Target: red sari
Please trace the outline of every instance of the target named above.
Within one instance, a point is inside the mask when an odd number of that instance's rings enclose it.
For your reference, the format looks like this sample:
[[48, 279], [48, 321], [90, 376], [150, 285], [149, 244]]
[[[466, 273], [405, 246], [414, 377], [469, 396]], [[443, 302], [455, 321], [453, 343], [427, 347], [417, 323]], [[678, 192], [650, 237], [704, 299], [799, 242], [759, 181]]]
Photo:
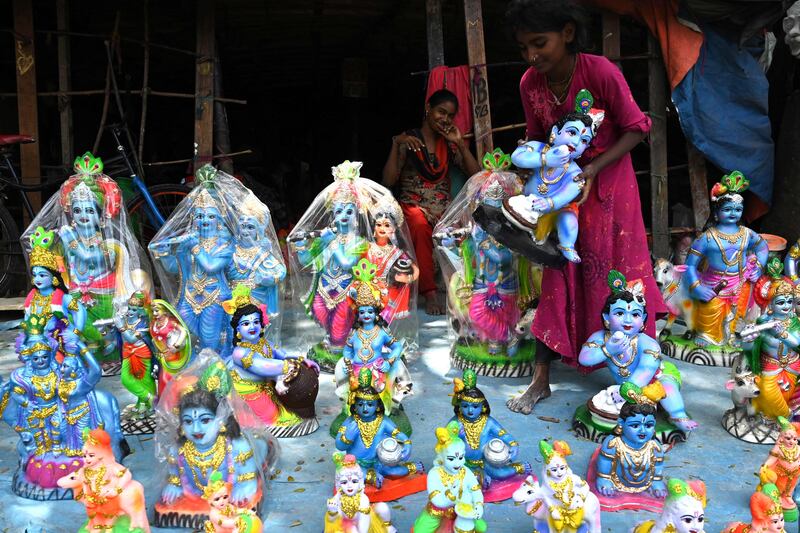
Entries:
[[[542, 294], [532, 328], [533, 335], [561, 356], [565, 363], [576, 367], [579, 350], [590, 334], [603, 328], [601, 311], [609, 292], [606, 280], [610, 269], [620, 270], [629, 280], [640, 279], [644, 282], [648, 308], [647, 335], [655, 336], [655, 316], [667, 311], [654, 279], [641, 211], [639, 192], [629, 153], [598, 172], [588, 200], [579, 209], [579, 235], [576, 248], [582, 260], [579, 264], [568, 263], [562, 270], [545, 268], [542, 281]], [[527, 139], [546, 141], [552, 126], [560, 117], [573, 110], [576, 94], [582, 88], [588, 89], [594, 97], [594, 107], [605, 110], [605, 118], [592, 145], [580, 162], [585, 164], [592, 158], [608, 149], [626, 132], [649, 132], [650, 120], [639, 109], [620, 70], [605, 57], [578, 53], [573, 78], [564, 104], [557, 105], [544, 76], [532, 67], [525, 72], [520, 83], [520, 91], [527, 122]]]

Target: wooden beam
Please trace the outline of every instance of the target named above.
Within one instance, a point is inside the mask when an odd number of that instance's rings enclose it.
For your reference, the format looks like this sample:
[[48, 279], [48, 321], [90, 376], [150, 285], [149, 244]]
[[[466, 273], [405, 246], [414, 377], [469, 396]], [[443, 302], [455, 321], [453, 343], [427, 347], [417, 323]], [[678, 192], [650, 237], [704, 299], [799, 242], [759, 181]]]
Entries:
[[[65, 167], [70, 168], [75, 156], [73, 140], [73, 119], [71, 103], [71, 97], [67, 95], [59, 97], [58, 106], [60, 117], [61, 149], [61, 162]], [[70, 66], [71, 60], [69, 36], [59, 33], [58, 44], [59, 91], [71, 91], [71, 75]], [[69, 9], [68, 0], [56, 0], [57, 20], [57, 28], [59, 32], [65, 32], [69, 31]]]
[[[16, 76], [18, 97], [18, 123], [19, 133], [30, 135], [38, 140], [38, 108], [37, 99], [33, 12], [32, 7], [33, 0], [13, 0], [14, 27], [15, 35]], [[40, 183], [40, 159], [39, 144], [37, 142], [20, 145], [22, 182], [27, 185], [34, 185]], [[28, 192], [28, 197], [35, 212], [41, 210], [41, 193], [37, 191]]]
[[491, 116], [484, 41], [481, 0], [464, 0], [467, 45], [468, 49], [468, 60], [470, 67], [471, 89], [477, 157], [480, 161], [485, 153], [493, 150], [493, 141], [491, 129]]
[[687, 146], [688, 166], [689, 175], [695, 226], [696, 229], [702, 229], [710, 215], [710, 209], [709, 190], [707, 182], [707, 171], [704, 156], [694, 145], [687, 141], [686, 146]]
[[197, 5], [197, 20], [196, 24], [197, 38], [197, 52], [195, 110], [194, 140], [198, 167], [205, 163], [210, 162], [213, 151], [214, 85], [215, 25], [214, 11], [215, 7], [214, 0], [198, 0]]
[[444, 65], [444, 52], [443, 33], [442, 12], [441, 8], [442, 0], [426, 0], [427, 41], [428, 51], [429, 69]]
[[[620, 58], [621, 43], [620, 32], [620, 19], [618, 14], [608, 11], [603, 11], [602, 16], [602, 37], [603, 55], [608, 58]], [[617, 66], [620, 66], [619, 60], [615, 59]]]
[[[667, 86], [665, 70], [663, 63], [659, 57], [649, 60], [648, 72], [649, 84], [649, 115], [652, 121], [650, 133], [651, 198], [652, 218], [653, 252], [656, 257], [669, 257], [668, 183], [666, 108], [667, 104], [666, 91]], [[648, 34], [648, 50], [656, 56], [658, 49], [658, 43], [652, 36]]]

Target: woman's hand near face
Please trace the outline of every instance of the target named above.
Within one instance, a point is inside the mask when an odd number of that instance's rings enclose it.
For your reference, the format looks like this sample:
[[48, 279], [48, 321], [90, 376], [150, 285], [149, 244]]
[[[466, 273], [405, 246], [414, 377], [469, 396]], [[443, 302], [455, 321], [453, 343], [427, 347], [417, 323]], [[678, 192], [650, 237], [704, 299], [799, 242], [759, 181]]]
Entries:
[[463, 136], [458, 127], [452, 124], [444, 127], [439, 127], [437, 124], [436, 130], [444, 137], [447, 142], [453, 143], [460, 146], [463, 142]]
[[418, 151], [424, 148], [424, 144], [422, 140], [415, 136], [405, 133], [401, 133], [394, 138], [396, 144], [401, 145], [405, 145], [407, 149], [414, 151]]

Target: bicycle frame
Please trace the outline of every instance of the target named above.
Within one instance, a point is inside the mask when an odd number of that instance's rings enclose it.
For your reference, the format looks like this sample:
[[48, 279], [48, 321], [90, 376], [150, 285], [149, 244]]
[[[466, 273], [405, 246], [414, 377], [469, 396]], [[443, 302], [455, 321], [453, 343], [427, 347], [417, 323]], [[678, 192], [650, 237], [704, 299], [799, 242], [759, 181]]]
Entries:
[[[4, 164], [10, 175], [10, 180], [16, 185], [20, 185], [20, 179], [15, 170], [13, 165], [10, 160], [10, 156], [8, 152], [3, 151], [2, 154]], [[22, 198], [24, 208], [32, 221], [35, 217], [32, 206], [24, 190], [17, 190]]]
[[161, 214], [149, 192], [146, 185], [135, 170], [132, 163], [129, 158], [124, 146], [120, 140], [120, 128], [114, 125], [111, 130], [117, 146], [117, 150], [120, 154], [125, 164], [129, 171], [131, 180], [133, 184], [142, 195], [148, 207], [146, 211], [151, 223], [157, 227], [163, 226], [165, 219]]

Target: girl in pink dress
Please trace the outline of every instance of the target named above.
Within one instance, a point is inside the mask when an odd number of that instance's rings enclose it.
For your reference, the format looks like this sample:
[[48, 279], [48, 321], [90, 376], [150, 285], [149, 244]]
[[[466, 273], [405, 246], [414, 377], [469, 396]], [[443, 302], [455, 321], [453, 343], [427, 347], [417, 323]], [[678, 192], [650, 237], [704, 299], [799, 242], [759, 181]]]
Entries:
[[[644, 280], [648, 302], [653, 301], [653, 316], [665, 312], [665, 306], [654, 281], [640, 205], [640, 198], [629, 151], [644, 139], [650, 128], [650, 121], [637, 106], [621, 71], [605, 57], [580, 53], [581, 45], [585, 38], [582, 10], [570, 0], [514, 0], [508, 5], [507, 20], [522, 57], [531, 65], [520, 81], [520, 91], [527, 124], [526, 139], [545, 141], [552, 125], [572, 108], [577, 92], [583, 88], [588, 89], [595, 98], [595, 107], [605, 110], [605, 121], [579, 163], [586, 181], [579, 211], [579, 235], [576, 247], [583, 262], [567, 264], [562, 270], [545, 268], [542, 281], [542, 294], [531, 331], [537, 340], [537, 362], [532, 382], [525, 393], [507, 402], [511, 410], [528, 414], [539, 400], [550, 396], [549, 377], [550, 361], [559, 357], [570, 366], [577, 366], [577, 357], [582, 345], [593, 331], [603, 328], [600, 320], [606, 274], [612, 268], [623, 272], [627, 278]], [[646, 324], [647, 335], [655, 336], [654, 318]]]

